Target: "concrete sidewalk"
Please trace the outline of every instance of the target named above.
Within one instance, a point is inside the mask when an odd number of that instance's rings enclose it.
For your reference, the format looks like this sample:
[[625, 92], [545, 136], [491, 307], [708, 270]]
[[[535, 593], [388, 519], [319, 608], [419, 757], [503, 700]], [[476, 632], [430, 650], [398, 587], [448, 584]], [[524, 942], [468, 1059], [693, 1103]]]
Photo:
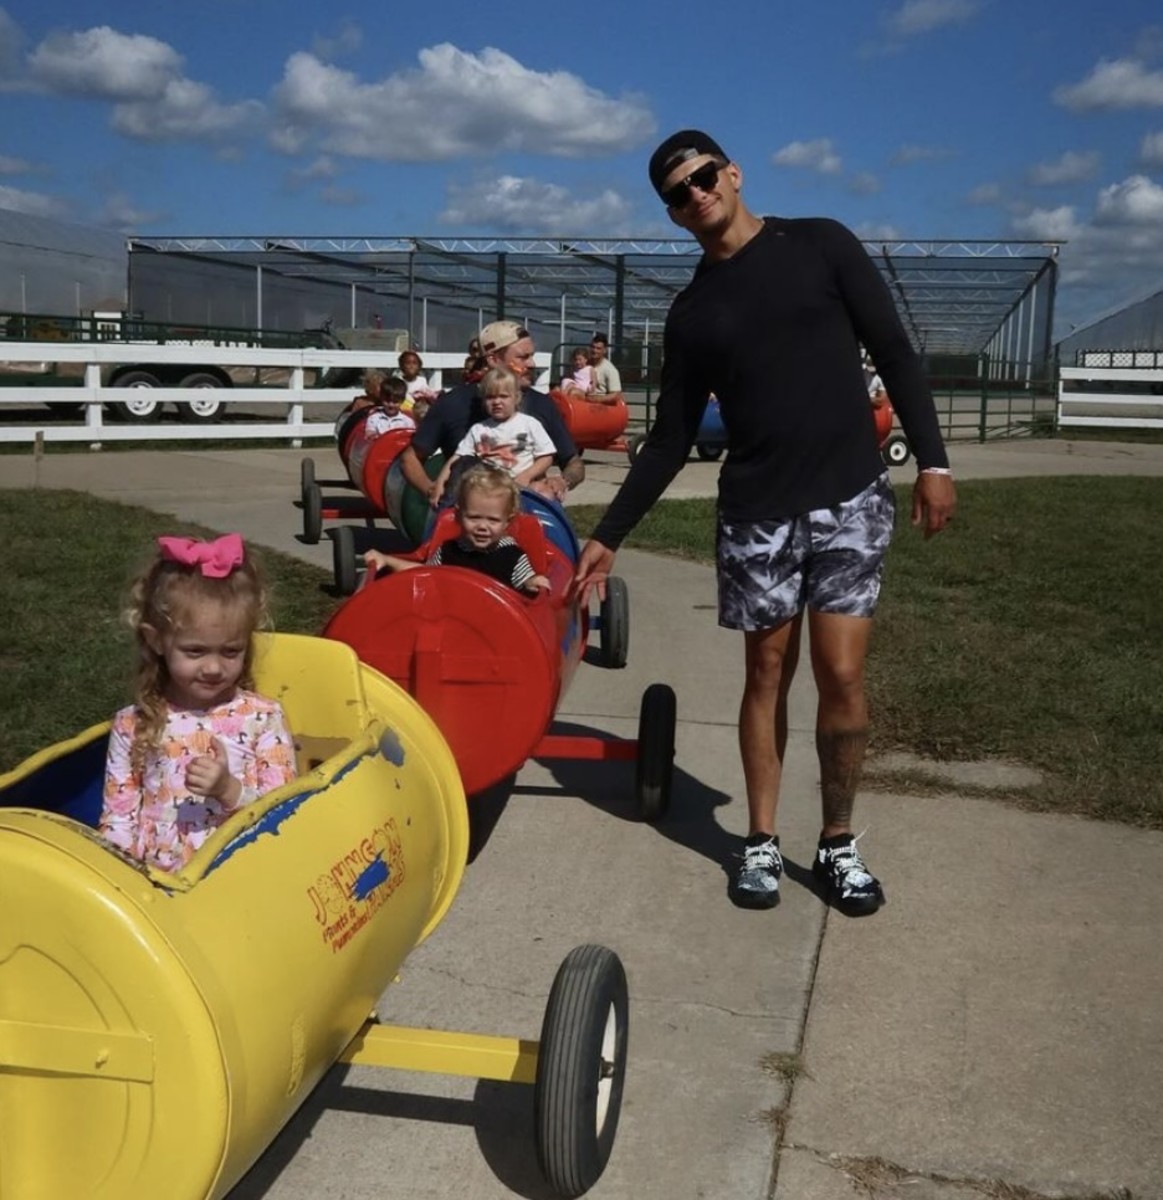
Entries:
[[[653, 679], [672, 683], [679, 698], [678, 777], [671, 816], [654, 829], [632, 819], [630, 768], [616, 764], [530, 764], [478, 813], [482, 844], [448, 918], [411, 957], [381, 1006], [385, 1020], [535, 1037], [556, 963], [577, 942], [605, 941], [624, 957], [631, 983], [630, 1063], [619, 1142], [595, 1200], [964, 1200], [1163, 1196], [1163, 1010], [1159, 928], [1163, 927], [1163, 835], [950, 796], [862, 796], [856, 815], [871, 828], [862, 844], [890, 899], [876, 918], [851, 922], [823, 908], [806, 875], [819, 819], [811, 683], [802, 673], [795, 689], [781, 831], [789, 862], [782, 906], [770, 913], [739, 912], [726, 901], [726, 872], [746, 824], [734, 726], [742, 675], [738, 637], [717, 628], [710, 569], [628, 551], [617, 562], [631, 589], [631, 665], [618, 673], [582, 666], [557, 716], [566, 725], [633, 735], [640, 692]], [[547, 1197], [531, 1152], [529, 1089], [364, 1070], [335, 1071], [234, 1193], [234, 1200], [407, 1197]], [[38, 468], [40, 486], [76, 488], [201, 521], [328, 567], [331, 546], [298, 543], [298, 452], [256, 451], [47, 455]], [[950, 448], [958, 477], [1069, 473], [1163, 474], [1163, 446], [1026, 442]], [[617, 456], [596, 456], [577, 501], [605, 502], [626, 471]], [[691, 462], [670, 494], [712, 494], [718, 466]], [[0, 457], [0, 486], [30, 486], [32, 458]], [[338, 473], [338, 459], [315, 450], [323, 474]]]

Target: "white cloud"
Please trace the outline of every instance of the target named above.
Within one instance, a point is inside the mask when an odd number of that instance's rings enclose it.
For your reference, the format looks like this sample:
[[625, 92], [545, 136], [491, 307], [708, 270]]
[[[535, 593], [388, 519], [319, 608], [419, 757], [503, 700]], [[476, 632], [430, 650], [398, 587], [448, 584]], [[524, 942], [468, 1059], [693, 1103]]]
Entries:
[[273, 93], [278, 117], [271, 142], [283, 152], [296, 153], [317, 138], [332, 153], [384, 161], [435, 161], [462, 156], [514, 151], [572, 157], [598, 156], [633, 148], [655, 131], [655, 122], [641, 96], [609, 97], [566, 71], [534, 71], [499, 49], [487, 48], [474, 55], [447, 43], [420, 51], [418, 67], [369, 84], [302, 51], [287, 59], [283, 79]]
[[1140, 150], [1140, 156], [1143, 164], [1149, 167], [1156, 167], [1163, 168], [1163, 130], [1144, 135]]
[[529, 178], [504, 175], [470, 184], [450, 186], [448, 204], [438, 219], [444, 224], [465, 227], [483, 227], [493, 232], [530, 233], [593, 234], [601, 230], [607, 237], [627, 228], [632, 206], [623, 196], [609, 188], [589, 198], [572, 195], [565, 187]]
[[30, 173], [34, 168], [28, 161], [20, 158], [0, 154], [0, 175], [14, 175]]
[[946, 26], [965, 23], [975, 15], [980, 7], [978, 0], [907, 0], [901, 7], [888, 15], [887, 22], [890, 33], [898, 37], [908, 37], [922, 35]]
[[125, 193], [117, 192], [108, 196], [95, 218], [98, 224], [129, 233], [139, 230], [144, 226], [154, 224], [166, 218], [168, 214], [161, 210], [151, 210], [140, 207]]
[[1021, 216], [1014, 218], [1013, 223], [1014, 232], [1025, 238], [1032, 240], [1057, 241], [1069, 241], [1079, 236], [1081, 227], [1076, 220], [1074, 206], [1065, 205], [1050, 209], [1036, 208]]
[[349, 19], [345, 19], [334, 36], [317, 35], [312, 41], [311, 52], [320, 60], [331, 61], [349, 55], [359, 50], [363, 43], [363, 34], [359, 26]]
[[977, 206], [982, 206], [998, 204], [1002, 198], [1002, 188], [995, 182], [987, 182], [974, 187], [966, 196], [966, 203]]
[[1143, 175], [1134, 175], [1119, 183], [1103, 188], [1099, 193], [1096, 205], [1095, 224], [1105, 226], [1150, 226], [1155, 228], [1163, 245], [1163, 187]]
[[1060, 323], [1083, 320], [1156, 283], [1163, 273], [1163, 187], [1144, 176], [1131, 176], [1118, 183], [1099, 189], [1091, 216], [1080, 216], [1072, 206], [1033, 210], [1012, 220], [1013, 233], [1036, 240], [1061, 241], [1058, 309]]
[[1083, 152], [1067, 151], [1056, 160], [1035, 164], [1028, 173], [1029, 182], [1036, 186], [1049, 186], [1084, 181], [1092, 178], [1097, 174], [1101, 159], [1097, 152]]
[[104, 25], [80, 32], [51, 34], [40, 43], [29, 57], [28, 63], [32, 79], [52, 92], [130, 101], [156, 98], [162, 95], [168, 83], [181, 74], [182, 57], [168, 44], [144, 35], [124, 35]]
[[806, 141], [793, 141], [773, 154], [773, 162], [777, 165], [794, 168], [805, 168], [824, 174], [838, 174], [842, 168], [842, 160], [834, 151], [832, 139], [823, 138]]
[[67, 219], [71, 215], [69, 205], [61, 199], [43, 194], [0, 185], [0, 209], [7, 209], [35, 216], [58, 219]]
[[1144, 107], [1163, 107], [1163, 70], [1148, 71], [1142, 62], [1132, 59], [1101, 60], [1086, 78], [1077, 84], [1060, 86], [1052, 92], [1055, 103], [1075, 111], [1111, 110]]
[[212, 89], [206, 85], [186, 79], [176, 79], [168, 82], [161, 95], [153, 100], [122, 103], [115, 106], [112, 119], [113, 128], [126, 136], [146, 141], [212, 140], [242, 131], [259, 120], [263, 110], [257, 100], [222, 106], [215, 98]]
[[935, 161], [948, 158], [953, 155], [953, 151], [947, 147], [906, 144], [899, 147], [892, 155], [890, 159], [891, 165], [898, 166], [907, 165], [920, 161]]
[[868, 172], [858, 172], [853, 175], [848, 183], [849, 190], [856, 195], [871, 195], [880, 191], [882, 185], [876, 175]]

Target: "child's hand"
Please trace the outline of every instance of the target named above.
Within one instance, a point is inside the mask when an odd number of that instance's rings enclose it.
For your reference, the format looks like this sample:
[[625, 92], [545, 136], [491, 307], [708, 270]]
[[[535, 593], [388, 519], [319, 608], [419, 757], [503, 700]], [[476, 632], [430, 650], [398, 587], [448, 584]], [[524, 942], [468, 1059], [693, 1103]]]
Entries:
[[444, 484], [442, 480], [438, 479], [433, 484], [429, 492], [429, 500], [430, 506], [434, 509], [438, 508], [444, 492]]
[[241, 796], [241, 783], [230, 774], [226, 749], [220, 739], [214, 738], [211, 742], [208, 754], [196, 757], [189, 764], [186, 774], [186, 785], [193, 794], [219, 799], [228, 807], [236, 806]]
[[531, 595], [537, 596], [540, 592], [549, 590], [551, 585], [549, 579], [543, 575], [534, 575], [524, 584], [524, 590]]

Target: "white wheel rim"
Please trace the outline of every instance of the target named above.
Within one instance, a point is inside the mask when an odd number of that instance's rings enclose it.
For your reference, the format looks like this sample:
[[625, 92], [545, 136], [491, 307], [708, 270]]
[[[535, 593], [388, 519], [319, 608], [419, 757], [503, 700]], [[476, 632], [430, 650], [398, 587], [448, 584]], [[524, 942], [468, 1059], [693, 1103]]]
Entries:
[[[143, 417], [153, 414], [159, 406], [159, 402], [155, 399], [149, 399], [145, 397], [134, 399], [128, 399], [123, 402], [126, 409], [134, 415]], [[133, 384], [129, 390], [136, 390], [140, 389], [151, 390], [149, 384]]]
[[[222, 400], [207, 398], [187, 401], [190, 411], [200, 417], [210, 417], [216, 415], [222, 405]], [[198, 385], [207, 390], [218, 390], [212, 385]]]
[[598, 1071], [598, 1079], [595, 1116], [597, 1136], [601, 1136], [608, 1116], [616, 1071], [617, 1019], [615, 1007], [611, 1002], [608, 1011], [602, 1041]]

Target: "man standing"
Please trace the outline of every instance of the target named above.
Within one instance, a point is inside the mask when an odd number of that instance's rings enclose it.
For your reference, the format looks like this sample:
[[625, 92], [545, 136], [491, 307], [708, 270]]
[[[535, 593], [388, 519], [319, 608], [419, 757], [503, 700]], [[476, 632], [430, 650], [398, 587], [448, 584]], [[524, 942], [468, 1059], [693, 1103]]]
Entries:
[[[558, 500], [585, 479], [584, 463], [552, 399], [530, 386], [534, 365], [535, 348], [530, 333], [516, 322], [501, 319], [484, 327], [480, 336], [482, 353], [489, 366], [502, 365], [516, 374], [523, 387], [520, 409], [542, 422], [555, 446], [555, 461], [561, 471], [547, 480]], [[435, 482], [427, 477], [423, 464], [437, 450], [449, 457], [473, 424], [487, 415], [476, 383], [461, 385], [440, 396], [421, 422], [410, 444], [399, 457], [403, 479], [429, 498], [435, 494]]]
[[621, 393], [622, 389], [619, 371], [608, 358], [608, 342], [606, 336], [600, 332], [595, 332], [591, 339], [590, 348], [590, 361], [594, 374], [594, 392], [598, 395], [612, 395]]
[[781, 772], [788, 732], [788, 695], [806, 622], [818, 695], [816, 742], [820, 766], [823, 820], [813, 868], [830, 903], [849, 916], [873, 913], [884, 903], [883, 889], [862, 861], [852, 829], [852, 809], [868, 738], [863, 669], [894, 513], [894, 498], [878, 447], [861, 368], [860, 344], [868, 346], [885, 380], [919, 463], [911, 519], [930, 537], [953, 517], [955, 493], [931, 395], [880, 274], [855, 237], [835, 220], [758, 218], [741, 201], [742, 171], [705, 132], [685, 129], [663, 141], [649, 161], [649, 175], [673, 222], [697, 238], [704, 252], [690, 285], [675, 299], [667, 318], [657, 419], [619, 492], [582, 551], [576, 578], [583, 593], [605, 586], [617, 548], [682, 467], [694, 441], [709, 393], [719, 398], [729, 449], [719, 478], [717, 550], [720, 624], [745, 634], [745, 683], [739, 716], [739, 738], [751, 829], [730, 891], [735, 902], [745, 907], [774, 907], [783, 868], [776, 822]]

